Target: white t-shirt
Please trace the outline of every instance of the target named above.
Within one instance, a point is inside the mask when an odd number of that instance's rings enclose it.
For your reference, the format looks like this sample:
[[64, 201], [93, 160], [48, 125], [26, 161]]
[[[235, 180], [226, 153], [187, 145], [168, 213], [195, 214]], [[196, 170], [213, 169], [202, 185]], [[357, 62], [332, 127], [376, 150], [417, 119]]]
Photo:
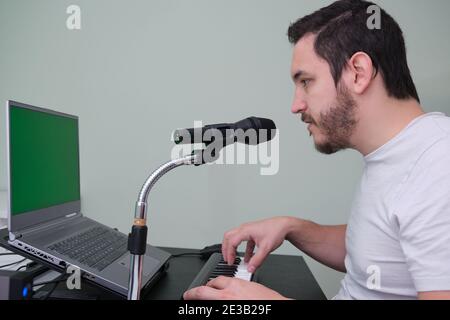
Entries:
[[338, 295], [333, 299], [416, 299], [418, 292], [450, 290], [450, 118], [441, 113], [429, 113], [414, 120], [399, 134], [386, 144], [364, 158], [365, 166], [361, 182], [356, 192], [346, 234], [346, 246], [347, 252], [345, 263], [347, 272]]

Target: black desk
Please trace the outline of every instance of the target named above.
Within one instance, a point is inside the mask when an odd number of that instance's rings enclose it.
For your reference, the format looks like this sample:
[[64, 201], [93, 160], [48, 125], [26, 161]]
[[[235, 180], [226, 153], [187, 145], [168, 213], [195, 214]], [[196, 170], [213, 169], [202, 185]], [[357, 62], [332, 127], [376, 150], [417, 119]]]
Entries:
[[[326, 298], [305, 262], [303, 258], [299, 256], [281, 255], [270, 255], [258, 271], [258, 276], [257, 281], [262, 284], [273, 289], [290, 298], [301, 300], [321, 300]], [[206, 261], [194, 256], [183, 256], [170, 259], [170, 264], [166, 274], [162, 276], [151, 289], [142, 296], [143, 299], [164, 300], [179, 300], [184, 292], [188, 287], [200, 270]], [[124, 299], [93, 284], [83, 280], [82, 283], [82, 293], [101, 299]], [[0, 230], [0, 245], [12, 251], [18, 252], [27, 257], [61, 272], [61, 270], [33, 256], [28, 255], [9, 246], [6, 239], [7, 233], [7, 229]], [[161, 249], [165, 250], [172, 254], [176, 254], [188, 252], [192, 252], [192, 249], [169, 248], [161, 247]], [[61, 283], [56, 289], [55, 294], [59, 292], [68, 291], [65, 287], [65, 283]]]

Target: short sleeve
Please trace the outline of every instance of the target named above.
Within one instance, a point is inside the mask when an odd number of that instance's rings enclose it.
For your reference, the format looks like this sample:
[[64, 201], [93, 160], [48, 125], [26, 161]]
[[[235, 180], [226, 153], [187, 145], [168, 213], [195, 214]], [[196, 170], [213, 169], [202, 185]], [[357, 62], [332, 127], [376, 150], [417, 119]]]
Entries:
[[450, 140], [446, 138], [433, 145], [421, 156], [404, 183], [404, 187], [397, 202], [394, 215], [398, 225], [400, 244], [404, 253], [409, 272], [418, 292], [450, 290]]

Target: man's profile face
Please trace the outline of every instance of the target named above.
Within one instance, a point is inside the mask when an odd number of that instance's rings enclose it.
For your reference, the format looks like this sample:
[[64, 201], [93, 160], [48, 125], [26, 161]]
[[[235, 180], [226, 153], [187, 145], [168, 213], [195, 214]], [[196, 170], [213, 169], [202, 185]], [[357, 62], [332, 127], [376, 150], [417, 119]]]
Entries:
[[313, 138], [317, 150], [322, 153], [329, 154], [351, 147], [350, 139], [356, 125], [355, 113], [357, 106], [347, 89], [341, 80], [337, 90], [328, 63], [317, 55], [314, 49], [314, 41], [315, 37], [312, 35], [307, 35], [296, 44], [294, 48], [291, 71], [291, 75], [295, 84], [295, 93], [292, 108], [293, 113], [302, 115], [302, 120], [308, 124], [308, 130]]

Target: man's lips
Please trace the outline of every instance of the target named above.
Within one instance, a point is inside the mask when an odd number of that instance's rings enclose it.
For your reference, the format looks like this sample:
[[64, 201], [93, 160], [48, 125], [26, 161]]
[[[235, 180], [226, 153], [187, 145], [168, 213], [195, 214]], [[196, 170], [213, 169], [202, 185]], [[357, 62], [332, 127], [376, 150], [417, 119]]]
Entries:
[[307, 130], [309, 131], [310, 135], [311, 137], [312, 135], [312, 130], [311, 130], [314, 125], [315, 125], [313, 120], [311, 118], [307, 117], [303, 116], [305, 117], [302, 117], [302, 122], [304, 122], [307, 126]]
[[308, 133], [309, 131], [309, 136], [312, 136], [312, 129], [311, 131], [313, 124], [311, 123], [309, 123], [307, 127]]
[[306, 124], [313, 124], [314, 122], [312, 118], [306, 117], [302, 117], [301, 121], [302, 119], [302, 123], [303, 122]]

